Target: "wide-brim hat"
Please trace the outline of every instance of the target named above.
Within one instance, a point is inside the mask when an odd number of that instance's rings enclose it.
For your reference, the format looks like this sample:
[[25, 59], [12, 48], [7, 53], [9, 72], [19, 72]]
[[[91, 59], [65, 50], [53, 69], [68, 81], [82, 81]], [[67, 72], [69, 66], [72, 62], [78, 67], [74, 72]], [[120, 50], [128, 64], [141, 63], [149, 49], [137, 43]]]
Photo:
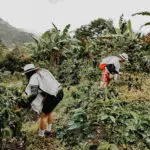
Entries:
[[119, 54], [120, 57], [126, 61], [128, 61], [128, 55], [125, 53], [121, 53], [123, 54]]
[[34, 66], [34, 64], [28, 64], [23, 67], [24, 73], [25, 74], [30, 73], [28, 72], [34, 71], [40, 68]]

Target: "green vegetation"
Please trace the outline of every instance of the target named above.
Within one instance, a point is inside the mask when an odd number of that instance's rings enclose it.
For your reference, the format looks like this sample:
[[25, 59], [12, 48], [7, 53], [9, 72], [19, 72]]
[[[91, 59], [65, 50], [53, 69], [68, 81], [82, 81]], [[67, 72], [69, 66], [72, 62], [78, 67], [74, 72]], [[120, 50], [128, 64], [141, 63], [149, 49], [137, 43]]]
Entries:
[[[26, 141], [26, 137], [24, 133], [24, 132], [21, 131], [22, 127], [24, 112], [19, 111], [19, 112], [16, 111], [14, 106], [17, 105], [17, 101], [18, 103], [21, 95], [18, 91], [18, 90], [11, 88], [7, 88], [3, 86], [1, 86], [0, 89], [1, 98], [0, 99], [1, 103], [0, 108], [1, 112], [0, 110], [0, 147], [3, 149], [12, 147], [11, 146], [11, 141], [15, 140], [14, 141], [18, 146], [18, 148], [21, 143], [23, 145], [20, 147], [23, 147]], [[16, 139], [13, 139], [14, 138]]]
[[[67, 25], [61, 32], [53, 23], [53, 28], [45, 32], [38, 38], [33, 37], [34, 42], [27, 43], [23, 46], [18, 46], [11, 50], [5, 46], [1, 41], [0, 44], [1, 58], [0, 65], [0, 78], [1, 84], [0, 88], [1, 98], [0, 114], [1, 118], [0, 123], [0, 146], [6, 149], [11, 146], [19, 145], [26, 146], [28, 150], [47, 150], [51, 149], [80, 150], [129, 150], [133, 149], [138, 150], [146, 150], [150, 149], [150, 88], [150, 41], [149, 34], [143, 36], [139, 33], [134, 33], [130, 20], [125, 20], [122, 15], [119, 20], [119, 28], [114, 28], [112, 20], [105, 20], [101, 18], [93, 21], [87, 25], [82, 26], [75, 31], [74, 36], [69, 32], [70, 25]], [[62, 84], [64, 88], [65, 96], [63, 100], [55, 110], [56, 119], [54, 123], [54, 128], [56, 131], [56, 138], [38, 139], [36, 136], [38, 128], [38, 124], [37, 115], [31, 111], [27, 110], [16, 110], [16, 105], [26, 98], [23, 93], [27, 82], [25, 78], [21, 75], [23, 66], [28, 63], [33, 63], [37, 66], [46, 68], [51, 71], [54, 75]], [[125, 51], [129, 56], [129, 62], [122, 66], [122, 71], [125, 72], [123, 76], [119, 78], [117, 82], [113, 84], [105, 91], [99, 87], [101, 76], [101, 72], [98, 66], [101, 60], [108, 55], [117, 55]], [[108, 99], [105, 101], [105, 93], [107, 91]]]

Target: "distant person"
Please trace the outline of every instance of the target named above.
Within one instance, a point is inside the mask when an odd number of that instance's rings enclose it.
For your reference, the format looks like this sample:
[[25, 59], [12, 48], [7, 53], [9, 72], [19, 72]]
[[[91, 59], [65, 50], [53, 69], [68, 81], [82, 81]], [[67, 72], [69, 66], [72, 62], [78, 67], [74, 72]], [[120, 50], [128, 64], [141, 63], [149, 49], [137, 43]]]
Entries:
[[35, 111], [40, 114], [40, 127], [39, 134], [37, 134], [41, 137], [44, 137], [46, 132], [50, 132], [52, 128], [52, 123], [54, 119], [54, 117], [52, 111], [63, 98], [63, 92], [62, 87], [60, 84], [48, 70], [44, 69], [37, 68], [32, 64], [26, 64], [24, 68], [24, 73], [28, 79], [29, 81], [25, 91], [29, 97], [28, 96], [28, 101], [29, 101], [28, 105], [31, 105], [31, 108]]
[[102, 88], [103, 88], [107, 87], [111, 79], [114, 78], [114, 80], [116, 80], [118, 76], [118, 75], [122, 75], [124, 73], [120, 72], [120, 63], [127, 61], [128, 61], [128, 55], [125, 53], [121, 53], [123, 54], [119, 54], [119, 57], [115, 56], [110, 56], [103, 59], [99, 66], [99, 67], [102, 71], [102, 80], [100, 86]]

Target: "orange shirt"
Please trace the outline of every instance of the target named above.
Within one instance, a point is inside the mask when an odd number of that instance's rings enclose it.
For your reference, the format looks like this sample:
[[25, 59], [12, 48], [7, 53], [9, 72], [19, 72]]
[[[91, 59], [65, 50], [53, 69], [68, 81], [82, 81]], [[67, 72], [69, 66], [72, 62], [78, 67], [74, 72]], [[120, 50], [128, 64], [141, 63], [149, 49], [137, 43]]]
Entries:
[[105, 69], [105, 68], [107, 64], [105, 63], [101, 64], [100, 63], [99, 67], [101, 70]]

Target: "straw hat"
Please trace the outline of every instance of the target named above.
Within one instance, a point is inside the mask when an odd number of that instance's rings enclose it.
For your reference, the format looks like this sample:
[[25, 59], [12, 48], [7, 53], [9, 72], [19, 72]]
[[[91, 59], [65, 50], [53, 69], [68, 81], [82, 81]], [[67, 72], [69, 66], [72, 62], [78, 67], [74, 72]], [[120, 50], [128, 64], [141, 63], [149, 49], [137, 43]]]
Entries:
[[120, 57], [126, 61], [128, 61], [128, 55], [125, 53], [121, 53], [123, 54], [119, 54]]
[[24, 74], [28, 73], [35, 70], [40, 69], [36, 67], [35, 68], [34, 64], [28, 64], [26, 65], [25, 65], [23, 69], [24, 69]]

